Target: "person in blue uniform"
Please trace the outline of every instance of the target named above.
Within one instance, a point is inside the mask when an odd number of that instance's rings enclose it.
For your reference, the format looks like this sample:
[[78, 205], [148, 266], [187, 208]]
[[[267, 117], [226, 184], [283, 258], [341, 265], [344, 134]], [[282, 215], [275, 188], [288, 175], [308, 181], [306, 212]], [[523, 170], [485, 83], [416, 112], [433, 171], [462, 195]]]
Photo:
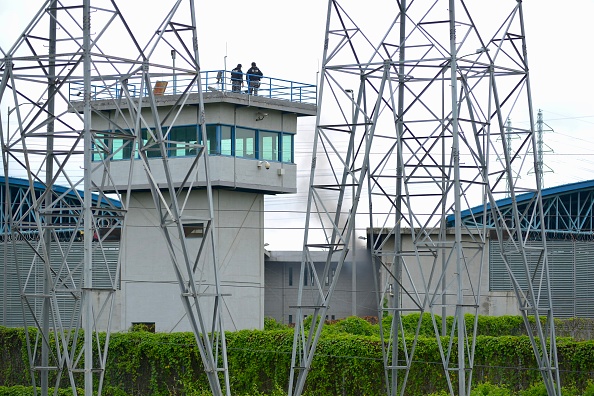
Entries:
[[241, 86], [243, 86], [243, 73], [241, 69], [243, 65], [239, 64], [231, 71], [232, 92], [240, 92], [241, 90]]
[[246, 77], [248, 84], [248, 93], [251, 94], [257, 95], [258, 89], [260, 86], [260, 81], [263, 74], [257, 66], [255, 62], [251, 62], [251, 67], [246, 73]]

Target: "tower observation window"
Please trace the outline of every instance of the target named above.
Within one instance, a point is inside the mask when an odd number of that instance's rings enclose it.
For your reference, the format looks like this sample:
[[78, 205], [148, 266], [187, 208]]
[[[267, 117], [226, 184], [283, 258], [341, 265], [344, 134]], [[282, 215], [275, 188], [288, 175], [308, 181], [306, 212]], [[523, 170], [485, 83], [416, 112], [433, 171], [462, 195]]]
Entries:
[[[219, 124], [207, 124], [206, 129], [207, 140], [206, 149], [210, 155], [236, 156], [234, 157], [289, 163], [293, 163], [294, 157], [294, 134], [284, 132], [270, 131]], [[170, 157], [182, 157], [195, 156], [198, 152], [198, 147], [202, 142], [200, 125], [184, 125], [186, 126], [163, 127], [164, 139], [166, 143], [165, 147]], [[99, 161], [106, 158], [111, 153], [111, 160], [127, 160], [140, 158], [137, 147], [130, 131], [126, 131], [126, 137], [107, 138], [108, 134], [103, 135], [98, 134], [94, 144], [93, 161]], [[148, 158], [161, 158], [161, 147], [156, 140], [156, 131], [150, 131], [143, 128], [140, 135]]]
[[256, 130], [252, 129], [236, 127], [235, 130], [235, 156], [239, 157], [248, 158], [256, 158], [255, 154]]

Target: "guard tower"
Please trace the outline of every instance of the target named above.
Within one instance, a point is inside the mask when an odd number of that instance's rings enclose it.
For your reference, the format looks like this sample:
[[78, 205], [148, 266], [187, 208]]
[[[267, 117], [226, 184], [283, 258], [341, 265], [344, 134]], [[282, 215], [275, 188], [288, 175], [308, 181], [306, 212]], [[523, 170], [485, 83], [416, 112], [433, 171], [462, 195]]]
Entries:
[[[201, 72], [202, 85], [208, 88], [203, 94], [207, 141], [204, 147], [208, 151], [216, 234], [219, 277], [224, 298], [223, 319], [227, 330], [262, 328], [264, 315], [264, 195], [296, 193], [296, 165], [293, 159], [298, 117], [316, 115], [316, 86], [264, 77], [257, 95], [231, 91], [230, 71]], [[101, 174], [109, 174], [116, 189], [125, 190], [128, 180], [132, 180], [126, 234], [126, 245], [122, 247], [121, 290], [116, 296], [116, 307], [113, 318], [113, 330], [124, 330], [135, 324], [143, 324], [161, 331], [191, 331], [190, 325], [179, 302], [179, 287], [169, 261], [168, 248], [159, 233], [159, 219], [143, 163], [130, 142], [124, 139], [105, 139], [105, 147], [95, 147], [94, 162], [98, 167], [110, 167], [109, 172], [94, 172], [94, 183], [101, 183]], [[166, 144], [173, 185], [187, 185], [191, 191], [180, 205], [195, 220], [183, 224], [185, 235], [190, 241], [191, 256], [202, 249], [206, 222], [199, 220], [207, 216], [208, 200], [201, 163], [188, 181], [188, 170], [197, 164], [197, 149], [203, 146], [197, 93], [180, 95], [187, 88], [182, 76], [174, 76], [172, 81], [151, 81], [160, 121], [154, 120], [148, 103], [144, 103], [138, 120], [124, 110], [142, 85], [128, 79], [126, 86], [94, 87], [92, 129], [108, 134], [139, 121], [142, 127], [143, 143], [157, 186], [166, 184], [165, 173], [159, 173], [162, 161], [160, 148], [151, 149], [153, 142], [150, 131], [158, 121], [168, 137]], [[77, 95], [77, 85], [71, 85], [70, 94]], [[101, 156], [109, 156], [109, 161], [100, 163]], [[81, 111], [75, 103], [73, 111]], [[187, 101], [179, 107], [180, 99]]]

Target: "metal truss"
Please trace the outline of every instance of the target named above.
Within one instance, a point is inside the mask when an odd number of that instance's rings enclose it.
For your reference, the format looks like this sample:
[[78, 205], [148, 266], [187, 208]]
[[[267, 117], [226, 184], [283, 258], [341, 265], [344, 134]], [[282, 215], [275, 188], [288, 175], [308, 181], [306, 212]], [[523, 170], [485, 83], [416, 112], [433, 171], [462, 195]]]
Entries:
[[[524, 279], [533, 279], [526, 285], [515, 281], [517, 273], [507, 266], [548, 394], [560, 395], [554, 327], [539, 173], [533, 179], [513, 177], [536, 168], [534, 124], [521, 1], [507, 1], [487, 6], [481, 1], [373, 1], [361, 6], [329, 0], [328, 13], [309, 193], [301, 274], [315, 280], [314, 288], [305, 288], [302, 280], [299, 287], [289, 388], [289, 395], [302, 395], [333, 293], [348, 253], [357, 215], [367, 216], [372, 257], [381, 269], [378, 279], [378, 317], [387, 312], [393, 316], [390, 328], [381, 328], [386, 392], [390, 395], [404, 395], [423, 313], [431, 316], [450, 394], [470, 394], [485, 255], [485, 245], [490, 233], [496, 233], [504, 260], [512, 255], [520, 258]], [[414, 337], [405, 337], [400, 317], [407, 312], [421, 313]], [[318, 278], [309, 252], [322, 249], [328, 253], [324, 273]], [[530, 213], [519, 211], [516, 195], [529, 192], [533, 194]], [[483, 207], [479, 217], [462, 223], [461, 212], [476, 206]], [[496, 201], [509, 196], [511, 221], [501, 213]], [[530, 120], [528, 128], [512, 128], [505, 120]], [[439, 316], [453, 315], [451, 328], [440, 322]], [[501, 220], [490, 227], [485, 226], [487, 214]], [[537, 248], [529, 247], [527, 241], [542, 241]], [[514, 134], [514, 147], [509, 147], [508, 133]], [[528, 264], [537, 260], [536, 271], [531, 273]], [[337, 266], [334, 277], [330, 277], [331, 263]], [[466, 313], [475, 315], [473, 320], [465, 320]], [[531, 327], [528, 314], [536, 319]], [[304, 318], [312, 318], [309, 328]]]
[[[177, 0], [143, 48], [115, 1], [47, 0], [13, 46], [0, 59], [0, 101], [9, 107], [7, 124], [15, 117], [12, 128], [1, 129], [4, 174], [28, 177], [27, 209], [14, 203], [6, 176], [5, 217], [11, 234], [24, 236], [12, 239], [15, 245], [25, 240], [34, 257], [25, 270], [20, 270], [17, 276], [22, 294], [30, 366], [35, 392], [38, 381], [45, 396], [52, 380], [56, 389], [66, 376], [75, 395], [83, 380], [85, 394], [101, 394], [106, 363], [115, 293], [119, 286], [120, 258], [115, 268], [108, 263], [102, 247], [117, 234], [122, 236], [119, 244], [124, 245], [126, 221], [134, 170], [131, 156], [128, 171], [119, 171], [117, 184], [109, 162], [127, 152], [142, 158], [161, 222], [162, 234], [168, 245], [187, 315], [192, 326], [213, 394], [223, 395], [220, 379], [224, 380], [226, 395], [230, 393], [217, 269], [211, 188], [208, 173], [208, 158], [201, 145], [196, 145], [198, 154], [188, 174], [200, 171], [206, 174], [209, 208], [202, 246], [197, 257], [190, 257], [184, 233], [184, 190], [187, 194], [193, 185], [172, 186], [166, 141], [170, 141], [166, 125], [173, 125], [191, 92], [198, 95], [202, 141], [206, 142], [194, 0]], [[192, 82], [185, 84], [167, 115], [158, 112], [153, 87], [156, 81], [168, 76], [182, 76]], [[97, 103], [99, 97], [115, 106], [116, 120], [108, 120], [109, 130], [94, 130], [90, 119], [106, 121]], [[162, 166], [148, 163], [147, 153], [158, 149], [163, 159]], [[207, 277], [200, 270], [214, 278], [206, 295], [198, 282]], [[166, 65], [171, 50], [178, 54], [177, 66]], [[166, 183], [157, 185], [155, 172], [165, 176]], [[130, 83], [137, 80], [142, 88], [131, 93]], [[96, 333], [99, 327], [108, 329], [104, 339]], [[144, 141], [140, 132], [146, 130], [151, 139]], [[42, 279], [42, 286], [35, 284], [35, 279]], [[80, 257], [81, 240], [84, 254]]]

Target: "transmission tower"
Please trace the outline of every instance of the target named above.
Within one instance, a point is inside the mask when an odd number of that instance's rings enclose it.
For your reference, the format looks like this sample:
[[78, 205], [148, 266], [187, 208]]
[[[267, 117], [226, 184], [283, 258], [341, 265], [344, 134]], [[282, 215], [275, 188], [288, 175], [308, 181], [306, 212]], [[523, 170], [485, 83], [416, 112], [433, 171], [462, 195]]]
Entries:
[[[515, 117], [533, 119], [522, 1], [506, 1], [486, 6], [481, 1], [373, 1], [360, 5], [345, 1], [329, 0], [308, 200], [301, 274], [315, 280], [315, 287], [299, 287], [289, 387], [289, 396], [302, 394], [337, 281], [350, 249], [356, 215], [367, 213], [372, 260], [378, 266], [378, 318], [386, 312], [393, 316], [390, 328], [381, 328], [386, 393], [390, 395], [405, 395], [407, 377], [412, 364], [422, 316], [412, 340], [405, 338], [401, 315], [412, 312], [431, 315], [450, 394], [469, 395], [471, 387], [478, 316], [488, 233], [494, 233], [511, 280], [548, 394], [560, 395], [559, 381], [539, 175], [533, 180], [513, 178], [512, 170], [524, 174], [537, 159], [529, 154], [537, 142], [533, 128], [515, 131], [521, 141], [516, 148], [509, 148], [505, 120]], [[311, 253], [314, 249], [328, 252], [324, 272], [316, 275]], [[507, 197], [513, 202], [512, 218], [503, 218], [496, 200]], [[522, 193], [533, 193], [531, 205], [519, 208], [515, 197]], [[449, 328], [439, 322], [438, 315], [453, 315], [453, 326]], [[486, 226], [486, 218], [496, 218], [494, 229]], [[521, 263], [517, 271], [509, 264], [512, 257]], [[470, 213], [473, 220], [462, 222], [462, 212]], [[466, 312], [474, 315], [474, 321], [465, 321]], [[532, 328], [528, 315], [536, 316]], [[335, 275], [326, 283], [335, 264]], [[305, 317], [311, 317], [311, 326], [306, 326]], [[352, 187], [357, 191], [350, 199]]]
[[[544, 173], [553, 172], [553, 171], [544, 161], [544, 152], [554, 152], [549, 146], [544, 143], [544, 132], [554, 132], [552, 128], [544, 122], [543, 112], [539, 108], [537, 116], [536, 139], [535, 154], [537, 159], [535, 164], [535, 168], [531, 170], [531, 173], [538, 173], [539, 175], [540, 185], [541, 189], [545, 187], [544, 184]], [[548, 129], [544, 129], [545, 124]]]
[[[83, 380], [85, 395], [101, 394], [106, 363], [115, 293], [119, 286], [120, 260], [110, 261], [105, 250], [114, 250], [110, 236], [122, 234], [117, 248], [125, 246], [126, 220], [134, 171], [133, 159], [139, 155], [150, 185], [162, 231], [179, 284], [182, 302], [193, 330], [213, 395], [223, 395], [222, 378], [226, 394], [230, 395], [218, 276], [208, 156], [203, 145], [195, 144], [197, 155], [186, 174], [203, 173], [210, 207], [204, 219], [204, 236], [198, 253], [192, 257], [182, 227], [187, 218], [182, 202], [193, 186], [188, 180], [174, 185], [171, 177], [169, 144], [186, 147], [188, 142], [175, 142], [164, 125], [175, 125], [189, 95], [197, 96], [202, 142], [206, 142], [194, 0], [176, 0], [143, 46], [115, 1], [67, 0], [47, 0], [11, 48], [0, 59], [0, 101], [17, 120], [10, 130], [0, 129], [4, 175], [27, 176], [30, 195], [21, 201], [31, 203], [27, 211], [15, 204], [6, 206], [22, 296], [29, 363], [35, 392], [39, 380], [42, 395], [47, 395], [49, 386], [57, 387], [66, 376], [75, 395]], [[178, 91], [166, 114], [158, 112], [153, 85], [159, 80], [171, 76], [191, 81]], [[118, 167], [118, 179], [127, 178], [127, 183], [115, 184], [109, 161], [129, 155], [127, 172]], [[115, 106], [118, 118], [107, 120], [101, 109], [102, 102]], [[161, 153], [162, 165], [149, 164], [147, 159], [151, 151]], [[177, 67], [166, 63], [173, 52], [178, 55]], [[104, 121], [105, 129], [94, 129], [91, 121]], [[105, 339], [97, 335], [97, 328], [108, 328]], [[209, 288], [199, 285], [209, 276]], [[8, 196], [6, 202], [15, 202]]]

